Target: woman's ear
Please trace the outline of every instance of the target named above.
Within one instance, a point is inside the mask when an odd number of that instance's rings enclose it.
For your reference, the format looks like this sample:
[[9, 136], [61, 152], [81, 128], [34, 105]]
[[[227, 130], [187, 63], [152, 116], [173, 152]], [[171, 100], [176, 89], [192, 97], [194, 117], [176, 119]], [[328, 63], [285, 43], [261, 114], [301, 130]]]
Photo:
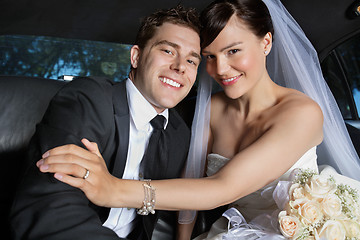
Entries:
[[263, 41], [264, 54], [267, 55], [270, 53], [272, 46], [272, 34], [269, 32], [264, 36]]
[[138, 45], [133, 45], [130, 51], [130, 56], [131, 64], [132, 68], [136, 69], [137, 68], [140, 56], [140, 49]]

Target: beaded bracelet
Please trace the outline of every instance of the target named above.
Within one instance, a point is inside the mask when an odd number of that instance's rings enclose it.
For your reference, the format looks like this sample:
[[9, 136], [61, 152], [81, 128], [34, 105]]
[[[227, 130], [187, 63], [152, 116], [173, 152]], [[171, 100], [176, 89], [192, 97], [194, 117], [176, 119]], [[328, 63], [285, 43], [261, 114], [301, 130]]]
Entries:
[[137, 209], [137, 214], [142, 215], [148, 215], [149, 213], [154, 214], [155, 212], [155, 188], [150, 185], [151, 180], [144, 180], [144, 185], [143, 183], [144, 191], [144, 198], [143, 205], [142, 207]]

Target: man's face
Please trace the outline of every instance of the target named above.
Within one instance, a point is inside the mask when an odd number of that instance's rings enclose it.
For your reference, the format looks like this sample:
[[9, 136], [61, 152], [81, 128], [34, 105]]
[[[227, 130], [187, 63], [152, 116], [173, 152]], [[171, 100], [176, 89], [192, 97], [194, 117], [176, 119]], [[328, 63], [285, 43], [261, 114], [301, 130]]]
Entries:
[[131, 50], [131, 61], [132, 67], [136, 69], [136, 73], [133, 75], [132, 80], [134, 84], [142, 94], [153, 106], [158, 113], [162, 112], [166, 108], [171, 108], [175, 106], [188, 94], [196, 79], [197, 70], [200, 62], [200, 37], [195, 31], [187, 27], [170, 23], [165, 23], [158, 28], [153, 38], [148, 41], [144, 49], [139, 49], [138, 45], [134, 45]]

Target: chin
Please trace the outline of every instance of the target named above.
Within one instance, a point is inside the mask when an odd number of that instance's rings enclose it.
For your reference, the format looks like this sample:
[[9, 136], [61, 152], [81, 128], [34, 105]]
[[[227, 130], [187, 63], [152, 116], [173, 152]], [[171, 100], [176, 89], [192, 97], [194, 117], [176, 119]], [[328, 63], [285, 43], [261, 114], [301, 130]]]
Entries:
[[162, 106], [160, 107], [164, 109], [168, 108], [172, 108], [176, 106], [180, 101], [176, 101], [172, 99], [162, 99], [162, 100], [158, 106]]
[[175, 101], [177, 102], [172, 102], [167, 104], [166, 108], [173, 108], [178, 104], [179, 104], [180, 101]]
[[229, 98], [234, 100], [239, 98], [243, 95], [241, 93], [240, 95], [238, 91], [224, 91], [225, 95]]
[[182, 101], [186, 96], [185, 94], [185, 96], [181, 96], [174, 94], [172, 94], [172, 95], [165, 98], [162, 98], [160, 102], [163, 105], [161, 106], [166, 106], [168, 108], [172, 108], [174, 107]]

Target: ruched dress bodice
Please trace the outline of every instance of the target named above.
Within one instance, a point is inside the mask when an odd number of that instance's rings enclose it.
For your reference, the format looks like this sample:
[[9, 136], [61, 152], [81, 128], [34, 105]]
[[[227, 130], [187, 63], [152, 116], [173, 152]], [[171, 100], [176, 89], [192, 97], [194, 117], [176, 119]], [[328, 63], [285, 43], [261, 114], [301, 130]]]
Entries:
[[[282, 180], [287, 180], [295, 168], [311, 169], [318, 172], [316, 148], [315, 146], [306, 152], [292, 167], [276, 180], [256, 191], [244, 197], [237, 200], [229, 205], [229, 208], [235, 208], [240, 212], [247, 222], [250, 222], [259, 216], [270, 215], [277, 210], [277, 206], [272, 196], [274, 190], [278, 182]], [[204, 239], [211, 240], [220, 240], [227, 231], [228, 225], [228, 220], [222, 217], [217, 220], [212, 226], [209, 232], [203, 234], [197, 237], [195, 240], [200, 240]], [[209, 176], [213, 175], [223, 167], [229, 160], [229, 159], [214, 153], [208, 154], [208, 163], [206, 173]], [[245, 234], [243, 238], [236, 238], [240, 240], [258, 239]], [[246, 184], [248, 183], [243, 183], [239, 182], [239, 184]], [[279, 235], [282, 240], [284, 238], [280, 235]]]
[[[230, 204], [231, 207], [236, 207], [243, 215], [247, 221], [249, 221], [260, 214], [273, 212], [277, 207], [272, 197], [273, 191], [279, 181], [288, 179], [292, 171], [297, 168], [312, 169], [318, 172], [317, 160], [316, 147], [313, 147], [304, 154], [290, 169], [279, 178], [262, 188]], [[226, 164], [230, 160], [218, 154], [212, 153], [208, 155], [208, 162], [206, 174], [210, 176], [214, 174]], [[241, 184], [247, 184], [245, 183], [238, 183]]]

